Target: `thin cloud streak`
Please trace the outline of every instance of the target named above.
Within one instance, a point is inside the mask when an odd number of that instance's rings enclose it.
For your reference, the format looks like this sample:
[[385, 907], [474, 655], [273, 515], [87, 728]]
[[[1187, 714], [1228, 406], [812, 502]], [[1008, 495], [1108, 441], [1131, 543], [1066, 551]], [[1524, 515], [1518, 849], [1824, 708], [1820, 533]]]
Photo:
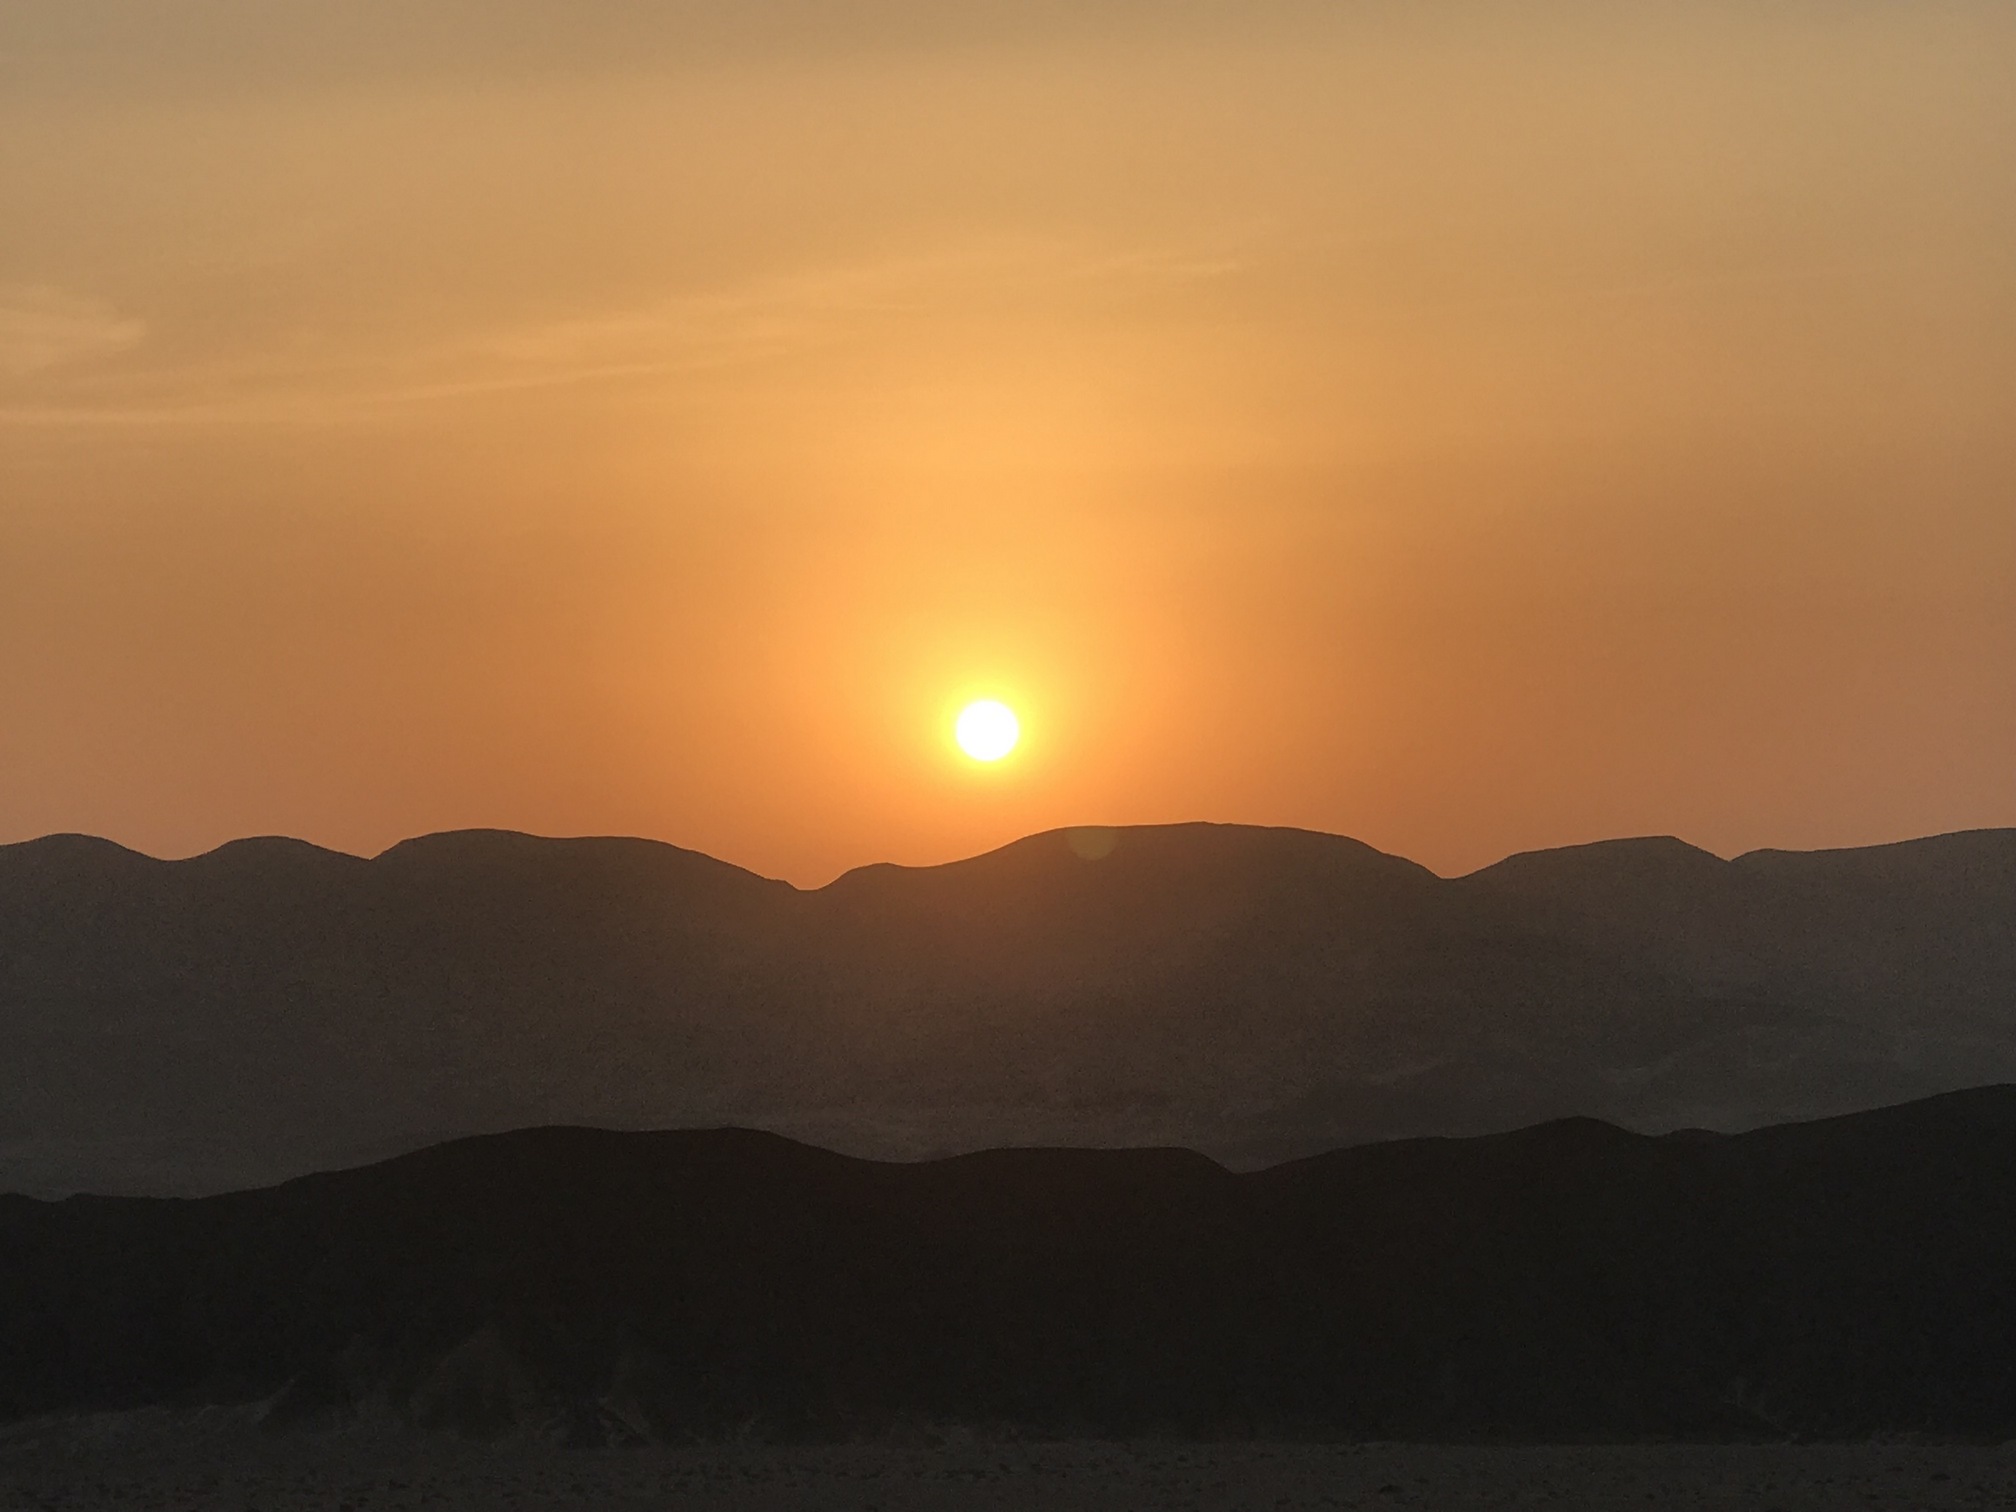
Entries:
[[[1209, 248], [1097, 250], [1056, 245], [974, 247], [805, 272], [588, 316], [539, 322], [408, 351], [352, 354], [318, 371], [275, 360], [199, 363], [122, 376], [116, 387], [195, 395], [140, 404], [119, 399], [0, 403], [0, 425], [21, 428], [367, 424], [398, 408], [631, 379], [671, 378], [755, 366], [849, 341], [877, 319], [955, 309], [980, 290], [995, 298], [1068, 286], [1171, 285], [1223, 277], [1243, 266], [1239, 258]], [[136, 344], [146, 328], [91, 302], [22, 302], [20, 353], [57, 353], [18, 370], [21, 375]], [[7, 359], [10, 306], [0, 305], [0, 367]], [[28, 317], [43, 308], [59, 312], [37, 328]], [[363, 372], [367, 382], [342, 381]]]
[[146, 324], [118, 312], [106, 301], [75, 295], [50, 287], [0, 286], [0, 374], [20, 378], [128, 350], [146, 339]]

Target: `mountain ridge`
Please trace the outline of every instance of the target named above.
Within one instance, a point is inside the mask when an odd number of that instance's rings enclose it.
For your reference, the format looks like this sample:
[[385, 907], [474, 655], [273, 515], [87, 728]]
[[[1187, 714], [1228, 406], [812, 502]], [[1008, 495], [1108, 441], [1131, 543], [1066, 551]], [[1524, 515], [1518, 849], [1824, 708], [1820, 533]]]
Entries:
[[626, 1128], [749, 1123], [863, 1155], [913, 1156], [1020, 1143], [1194, 1146], [1239, 1166], [1408, 1134], [1480, 1134], [1576, 1113], [1653, 1131], [1694, 1124], [1728, 1130], [1859, 1108], [2016, 1076], [2016, 831], [1980, 831], [1867, 850], [1716, 857], [1658, 837], [1527, 854], [1451, 879], [1351, 840], [1309, 831], [1204, 825], [1056, 829], [938, 868], [869, 867], [805, 890], [663, 842], [608, 837], [554, 840], [494, 830], [416, 837], [367, 860], [267, 836], [170, 863], [78, 836], [0, 847], [0, 1185], [31, 1191], [214, 1192], [463, 1134], [558, 1121]]

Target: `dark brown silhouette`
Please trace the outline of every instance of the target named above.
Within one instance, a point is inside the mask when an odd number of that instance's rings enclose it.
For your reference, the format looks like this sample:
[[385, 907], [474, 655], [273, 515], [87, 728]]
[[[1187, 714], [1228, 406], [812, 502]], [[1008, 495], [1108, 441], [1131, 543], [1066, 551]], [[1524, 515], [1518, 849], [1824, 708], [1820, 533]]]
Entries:
[[1017, 1150], [911, 1165], [865, 1163], [749, 1131], [625, 1134], [557, 1128], [483, 1137], [269, 1190], [195, 1201], [0, 1198], [0, 1416], [173, 1403], [260, 1401], [275, 1428], [367, 1410], [473, 1433], [522, 1432], [582, 1441], [845, 1437], [931, 1423], [1037, 1433], [1509, 1438], [2010, 1436], [2016, 1422], [2016, 1087], [1742, 1135], [1638, 1136], [1583, 1119], [1498, 1136], [1366, 1146], [1239, 1176], [1187, 1151]]

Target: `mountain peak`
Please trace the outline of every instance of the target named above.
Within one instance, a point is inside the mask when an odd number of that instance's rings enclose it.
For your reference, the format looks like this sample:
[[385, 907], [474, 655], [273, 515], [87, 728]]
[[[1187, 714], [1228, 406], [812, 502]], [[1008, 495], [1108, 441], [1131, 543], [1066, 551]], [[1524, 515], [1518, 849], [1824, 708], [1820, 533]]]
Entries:
[[1669, 875], [1708, 875], [1724, 871], [1731, 863], [1706, 850], [1670, 835], [1619, 838], [1517, 853], [1468, 875], [1468, 880], [1531, 883], [1546, 880], [1641, 879]]
[[880, 863], [854, 868], [827, 886], [845, 891], [905, 877], [933, 876], [947, 880], [1080, 875], [1097, 870], [1130, 870], [1143, 865], [1159, 869], [1284, 867], [1299, 875], [1314, 871], [1379, 873], [1431, 879], [1428, 869], [1350, 837], [1290, 827], [1197, 822], [1126, 826], [1069, 826], [1031, 834], [986, 852], [945, 863], [916, 866]]
[[108, 839], [79, 833], [62, 832], [0, 846], [0, 866], [64, 867], [148, 864], [162, 864], [157, 859]]

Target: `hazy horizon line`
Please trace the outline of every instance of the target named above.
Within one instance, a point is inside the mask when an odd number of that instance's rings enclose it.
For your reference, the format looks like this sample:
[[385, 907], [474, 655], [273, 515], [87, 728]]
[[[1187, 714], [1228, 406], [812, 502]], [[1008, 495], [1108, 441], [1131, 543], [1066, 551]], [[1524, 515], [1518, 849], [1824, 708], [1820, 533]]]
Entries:
[[680, 851], [801, 892], [820, 892], [855, 873], [888, 868], [909, 871], [935, 870], [981, 860], [1042, 837], [1089, 831], [1132, 831], [1207, 828], [1284, 832], [1344, 841], [1416, 866], [1443, 881], [1461, 880], [1522, 857], [1629, 844], [1670, 842], [1728, 865], [1759, 854], [1814, 855], [1890, 849], [1965, 836], [2016, 833], [2016, 826], [1983, 825], [1853, 845], [1805, 847], [1761, 846], [1727, 856], [1672, 833], [1645, 833], [1611, 836], [1517, 850], [1466, 871], [1443, 873], [1398, 852], [1384, 850], [1352, 835], [1304, 826], [1197, 819], [1151, 823], [1058, 825], [1030, 832], [981, 850], [931, 862], [869, 861], [846, 867], [825, 882], [804, 886], [697, 848], [651, 835], [606, 833], [548, 834], [499, 826], [470, 826], [420, 832], [367, 854], [291, 835], [267, 833], [238, 836], [186, 855], [162, 856], [105, 836], [78, 831], [57, 831], [0, 843], [0, 853], [53, 841], [82, 840], [162, 865], [179, 865], [204, 860], [236, 847], [275, 842], [369, 865], [415, 843], [458, 836], [492, 835], [560, 844], [596, 842], [635, 843]]

